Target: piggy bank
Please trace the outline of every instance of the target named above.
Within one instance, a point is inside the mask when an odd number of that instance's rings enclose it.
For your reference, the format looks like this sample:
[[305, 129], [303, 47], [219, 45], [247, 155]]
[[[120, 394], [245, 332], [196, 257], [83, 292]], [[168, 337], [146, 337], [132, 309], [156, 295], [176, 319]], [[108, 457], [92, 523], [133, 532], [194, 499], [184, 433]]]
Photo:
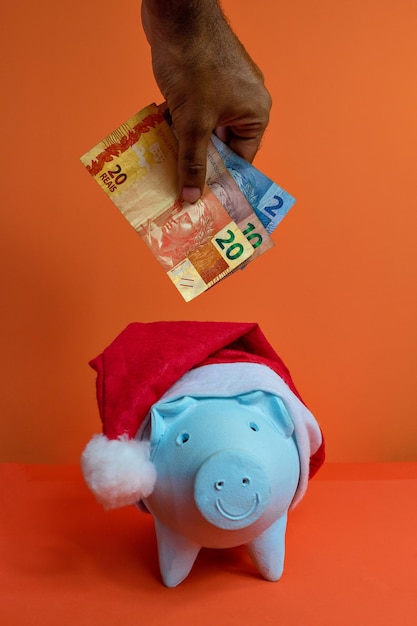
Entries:
[[214, 548], [228, 548], [244, 544], [262, 576], [271, 581], [279, 579], [283, 571], [284, 557], [284, 544], [288, 510], [294, 497], [300, 477], [300, 463], [296, 444], [293, 437], [294, 425], [280, 397], [260, 391], [255, 391], [235, 397], [223, 398], [198, 398], [186, 397], [156, 405], [152, 408], [150, 422], [146, 430], [150, 439], [151, 459], [156, 469], [157, 479], [152, 494], [142, 502], [154, 518], [161, 574], [165, 585], [172, 587], [181, 582], [189, 573], [201, 547]]
[[261, 575], [268, 580], [277, 581], [283, 573], [287, 512], [296, 506], [304, 495], [308, 481], [324, 460], [324, 446], [321, 431], [315, 419], [300, 398], [284, 365], [268, 343], [256, 323], [162, 322], [130, 325], [92, 364], [97, 373], [97, 396], [104, 433], [92, 437], [82, 456], [82, 469], [86, 482], [97, 498], [105, 507], [135, 505], [153, 515], [157, 540], [160, 568], [164, 585], [174, 587], [187, 577], [201, 548], [228, 548], [244, 545]]

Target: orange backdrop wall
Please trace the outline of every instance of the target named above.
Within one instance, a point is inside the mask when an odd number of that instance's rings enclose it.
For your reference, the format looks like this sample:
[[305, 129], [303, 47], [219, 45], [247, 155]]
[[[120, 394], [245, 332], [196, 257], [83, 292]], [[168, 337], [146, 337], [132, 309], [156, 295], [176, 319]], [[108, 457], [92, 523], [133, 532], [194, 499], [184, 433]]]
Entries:
[[235, 30], [264, 73], [274, 101], [271, 121], [255, 165], [297, 197], [297, 202], [274, 235], [275, 249], [189, 304], [184, 302], [143, 243], [82, 167], [78, 157], [142, 107], [161, 98], [152, 76], [149, 50], [141, 28], [139, 0], [37, 0], [16, 0], [1, 5], [2, 80], [1, 99], [1, 286], [0, 461], [77, 463], [82, 447], [100, 427], [94, 393], [94, 375], [86, 362], [101, 351], [129, 322], [174, 319], [257, 321], [291, 371], [297, 386], [324, 429], [330, 461], [376, 461], [417, 460], [417, 223], [416, 188], [417, 141], [417, 5], [415, 0], [295, 0], [285, 2], [224, 0], [223, 6]]

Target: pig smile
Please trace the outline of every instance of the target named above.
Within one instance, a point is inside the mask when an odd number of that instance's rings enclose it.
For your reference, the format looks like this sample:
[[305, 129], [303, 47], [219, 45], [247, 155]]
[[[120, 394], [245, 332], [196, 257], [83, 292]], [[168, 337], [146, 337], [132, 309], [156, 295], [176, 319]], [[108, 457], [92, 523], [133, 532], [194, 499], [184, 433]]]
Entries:
[[233, 521], [237, 521], [242, 520], [251, 515], [256, 509], [259, 503], [259, 495], [260, 494], [256, 493], [253, 499], [253, 501], [249, 509], [243, 513], [235, 514], [228, 511], [226, 509], [222, 504], [220, 499], [216, 499], [216, 507], [219, 512], [225, 517]]

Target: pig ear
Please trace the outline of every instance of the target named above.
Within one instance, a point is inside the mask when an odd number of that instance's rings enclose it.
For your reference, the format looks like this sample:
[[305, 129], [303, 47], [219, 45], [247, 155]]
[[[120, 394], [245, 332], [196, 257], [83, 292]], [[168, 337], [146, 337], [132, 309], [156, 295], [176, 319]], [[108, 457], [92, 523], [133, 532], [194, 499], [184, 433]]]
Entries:
[[261, 391], [253, 391], [239, 397], [239, 402], [248, 405], [255, 405], [264, 413], [268, 416], [273, 419], [274, 423], [280, 431], [283, 436], [287, 438], [293, 434], [294, 430], [294, 424], [290, 416], [282, 399], [275, 395]]
[[154, 404], [151, 410], [151, 445], [154, 445], [163, 435], [167, 427], [166, 420], [175, 418], [191, 409], [196, 404], [197, 400], [190, 397], [184, 397], [168, 402], [170, 401]]
[[287, 438], [293, 435], [295, 427], [293, 422], [282, 399], [278, 396], [268, 394], [270, 405], [271, 410], [275, 423], [277, 424], [283, 435], [283, 436]]
[[152, 408], [152, 414], [158, 414], [162, 419], [173, 418], [183, 414], [195, 405], [198, 401], [197, 399], [190, 397], [186, 396], [170, 401], [162, 402], [154, 404]]
[[165, 422], [159, 413], [157, 409], [152, 408], [151, 413], [151, 419], [150, 442], [153, 447], [160, 440], [164, 433], [166, 429], [166, 424]]

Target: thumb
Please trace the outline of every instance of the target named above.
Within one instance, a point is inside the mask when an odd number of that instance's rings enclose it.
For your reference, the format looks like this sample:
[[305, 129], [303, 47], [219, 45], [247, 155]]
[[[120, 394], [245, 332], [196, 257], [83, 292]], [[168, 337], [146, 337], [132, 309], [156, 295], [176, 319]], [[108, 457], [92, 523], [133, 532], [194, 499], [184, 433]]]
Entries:
[[183, 118], [180, 120], [175, 120], [173, 116], [173, 123], [178, 141], [178, 177], [179, 189], [183, 200], [192, 203], [199, 199], [205, 186], [207, 159], [207, 153], [208, 145], [212, 131], [211, 125], [200, 121], [194, 118], [191, 123]]

